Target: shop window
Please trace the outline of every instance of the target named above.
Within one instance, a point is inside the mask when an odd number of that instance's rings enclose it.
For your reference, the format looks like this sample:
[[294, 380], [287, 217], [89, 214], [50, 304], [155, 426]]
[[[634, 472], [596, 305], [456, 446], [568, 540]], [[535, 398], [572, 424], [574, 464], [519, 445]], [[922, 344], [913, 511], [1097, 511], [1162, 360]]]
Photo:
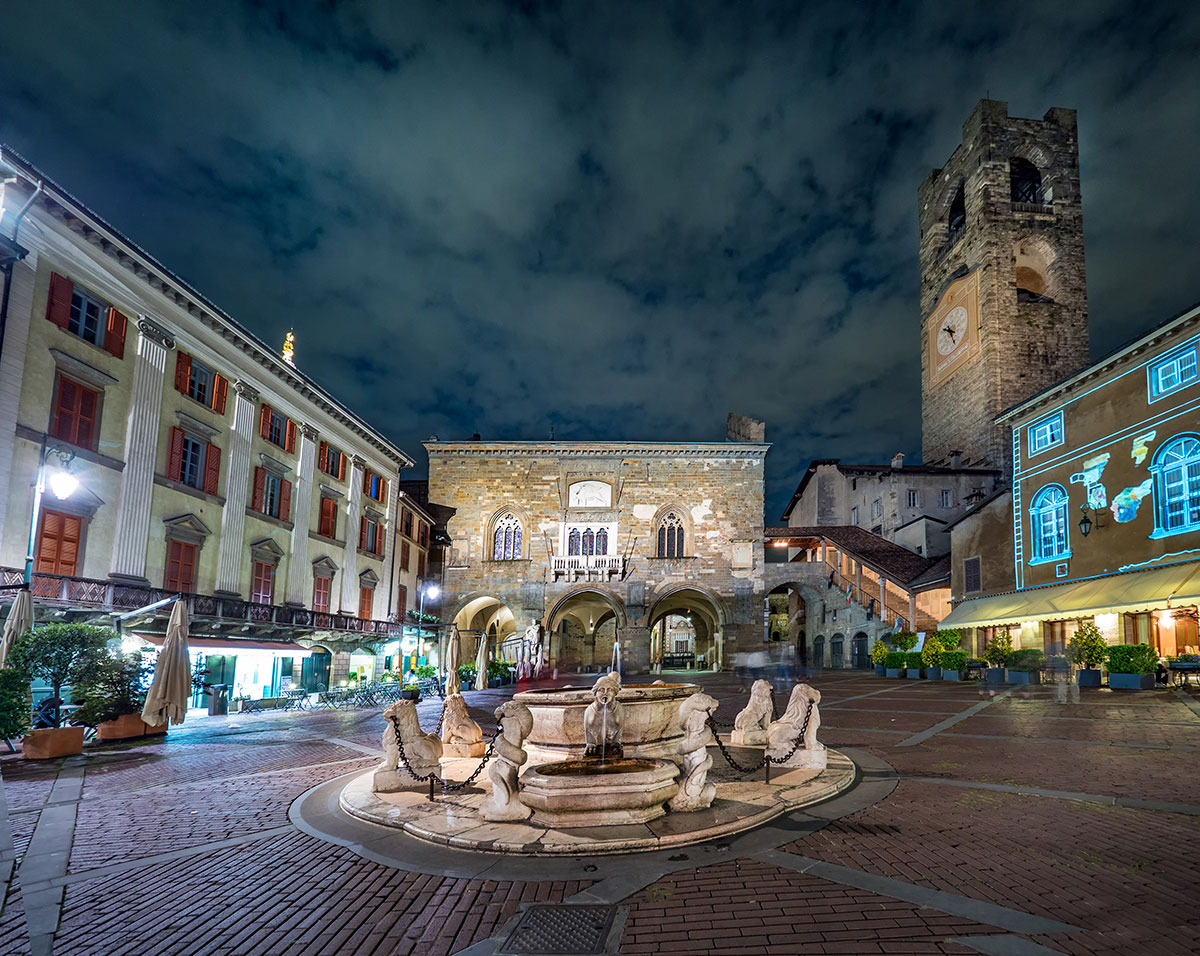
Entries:
[[221, 415], [225, 414], [227, 398], [228, 381], [214, 370], [185, 352], [179, 351], [177, 355], [174, 386], [176, 390]]
[[1040, 563], [1070, 556], [1067, 523], [1067, 494], [1060, 485], [1049, 485], [1040, 490], [1031, 501], [1030, 510], [1034, 557], [1031, 563]]
[[260, 410], [260, 436], [290, 453], [295, 452], [296, 427], [294, 422], [264, 402]]
[[1200, 529], [1200, 437], [1193, 435], [1181, 435], [1164, 444], [1156, 455], [1150, 470], [1154, 477], [1156, 529], [1151, 537], [1162, 537]]
[[61, 375], [57, 378], [57, 391], [51, 429], [52, 436], [75, 446], [90, 450], [95, 448], [99, 405], [100, 401], [99, 393]]
[[195, 593], [195, 576], [197, 549], [196, 544], [170, 539], [167, 543], [167, 557], [164, 581], [164, 590], [185, 593]]
[[1163, 359], [1148, 366], [1148, 388], [1151, 401], [1181, 388], [1195, 381], [1198, 375], [1197, 346], [1194, 344], [1175, 352]]
[[41, 514], [35, 570], [40, 573], [74, 576], [77, 572], [80, 557], [83, 522], [83, 518], [45, 509]]
[[1060, 411], [1029, 426], [1028, 437], [1029, 454], [1034, 455], [1048, 448], [1061, 444], [1064, 438], [1063, 413]]
[[52, 273], [47, 310], [47, 319], [67, 332], [108, 352], [118, 359], [123, 358], [127, 323], [126, 317], [98, 296], [56, 273]]
[[330, 538], [336, 538], [337, 512], [337, 499], [322, 497], [320, 501], [320, 508], [318, 528], [318, 534]]
[[254, 561], [252, 567], [251, 601], [262, 604], [271, 604], [273, 600], [273, 590], [275, 571], [275, 566], [269, 562], [261, 561]]

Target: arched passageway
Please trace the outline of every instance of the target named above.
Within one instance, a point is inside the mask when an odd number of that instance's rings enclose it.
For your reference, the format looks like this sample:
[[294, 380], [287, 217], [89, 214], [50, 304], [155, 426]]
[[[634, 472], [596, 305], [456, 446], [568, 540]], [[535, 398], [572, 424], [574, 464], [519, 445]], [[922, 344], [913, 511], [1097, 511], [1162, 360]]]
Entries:
[[664, 669], [711, 669], [717, 657], [721, 626], [725, 623], [725, 612], [718, 599], [699, 588], [683, 586], [664, 593], [654, 604], [648, 617], [650, 632], [650, 659], [652, 667], [660, 665]]

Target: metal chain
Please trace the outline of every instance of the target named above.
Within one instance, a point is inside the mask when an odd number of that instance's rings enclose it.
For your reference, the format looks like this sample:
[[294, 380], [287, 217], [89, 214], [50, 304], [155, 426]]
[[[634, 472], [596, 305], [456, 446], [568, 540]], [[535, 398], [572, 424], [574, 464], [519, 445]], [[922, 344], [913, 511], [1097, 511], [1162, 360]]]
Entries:
[[409, 775], [415, 780], [419, 782], [427, 782], [441, 779], [439, 775], [435, 772], [423, 775], [418, 775], [413, 772], [407, 760], [404, 749], [403, 741], [398, 722], [395, 716], [388, 718], [392, 724], [401, 764]]
[[[772, 721], [778, 720], [778, 713], [774, 687], [770, 690], [771, 698]], [[736, 721], [732, 722], [715, 721], [715, 717], [710, 723], [712, 727], [734, 728]]]
[[[458, 784], [450, 784], [436, 772], [423, 775], [416, 775], [408, 764], [404, 749], [403, 742], [398, 722], [394, 716], [389, 719], [392, 724], [400, 759], [406, 772], [417, 782], [428, 782], [432, 781], [440, 783], [443, 793], [461, 790], [472, 784], [493, 754], [496, 743], [503, 729], [499, 727], [491, 739], [479, 765], [468, 778]], [[442, 724], [439, 719], [439, 729]]]
[[786, 754], [778, 758], [769, 756], [764, 752], [762, 759], [756, 764], [752, 766], [742, 765], [730, 754], [717, 733], [717, 723], [711, 716], [706, 723], [713, 732], [714, 739], [721, 753], [729, 764], [740, 773], [755, 773], [768, 763], [775, 765], [780, 765], [791, 759], [803, 742], [815, 702], [810, 700], [802, 727], [791, 750]]
[[442, 789], [443, 793], [461, 790], [472, 784], [493, 754], [496, 743], [503, 729], [499, 727], [491, 739], [478, 767], [462, 782], [453, 785], [442, 779]]
[[436, 736], [440, 737], [443, 726], [446, 709], [446, 704], [444, 701], [443, 704], [442, 709], [436, 726], [433, 732]]

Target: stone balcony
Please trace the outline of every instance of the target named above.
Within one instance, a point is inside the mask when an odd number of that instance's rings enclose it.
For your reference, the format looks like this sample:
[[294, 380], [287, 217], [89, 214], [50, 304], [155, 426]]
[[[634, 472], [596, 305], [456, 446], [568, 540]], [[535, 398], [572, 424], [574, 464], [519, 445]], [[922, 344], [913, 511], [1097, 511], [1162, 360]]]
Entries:
[[599, 580], [603, 581], [621, 577], [624, 570], [624, 558], [619, 555], [577, 555], [563, 556], [552, 556], [551, 563], [551, 570], [555, 580], [562, 578], [570, 581], [585, 580]]

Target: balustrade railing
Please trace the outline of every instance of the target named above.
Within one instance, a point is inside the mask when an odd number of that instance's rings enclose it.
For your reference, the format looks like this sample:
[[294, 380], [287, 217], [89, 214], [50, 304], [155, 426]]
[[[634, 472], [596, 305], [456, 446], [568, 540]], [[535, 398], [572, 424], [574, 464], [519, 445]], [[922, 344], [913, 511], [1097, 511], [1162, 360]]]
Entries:
[[624, 561], [623, 557], [619, 555], [560, 555], [551, 557], [551, 567], [554, 574], [582, 575], [598, 573], [604, 575], [618, 575], [623, 571]]

